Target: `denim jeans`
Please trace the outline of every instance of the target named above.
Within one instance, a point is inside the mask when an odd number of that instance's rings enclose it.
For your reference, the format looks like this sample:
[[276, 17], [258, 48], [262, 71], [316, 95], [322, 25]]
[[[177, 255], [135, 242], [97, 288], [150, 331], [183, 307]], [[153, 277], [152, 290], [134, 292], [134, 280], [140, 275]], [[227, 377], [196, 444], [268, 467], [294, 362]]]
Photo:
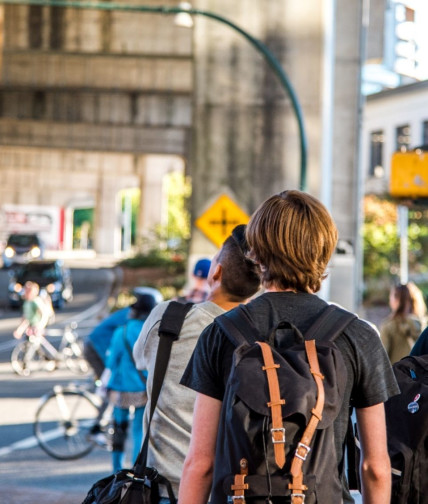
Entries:
[[170, 504], [170, 500], [167, 498], [161, 497], [159, 503], [160, 504]]

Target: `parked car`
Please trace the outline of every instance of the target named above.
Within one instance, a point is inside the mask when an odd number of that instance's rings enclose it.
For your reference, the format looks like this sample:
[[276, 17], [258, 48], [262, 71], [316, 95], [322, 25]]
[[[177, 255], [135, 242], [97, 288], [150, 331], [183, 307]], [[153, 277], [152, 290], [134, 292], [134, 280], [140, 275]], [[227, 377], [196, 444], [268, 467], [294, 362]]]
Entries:
[[37, 283], [41, 289], [45, 289], [51, 298], [53, 307], [59, 309], [63, 307], [64, 303], [72, 300], [73, 294], [73, 289], [70, 270], [64, 266], [63, 261], [59, 260], [35, 260], [18, 267], [11, 273], [8, 289], [8, 296], [10, 307], [21, 307], [23, 300], [24, 286], [25, 282], [30, 281]]
[[41, 240], [36, 233], [30, 234], [11, 234], [8, 238], [2, 254], [3, 262], [3, 266], [7, 268], [11, 267], [14, 264], [23, 264], [35, 259], [43, 259], [44, 253], [44, 248]]

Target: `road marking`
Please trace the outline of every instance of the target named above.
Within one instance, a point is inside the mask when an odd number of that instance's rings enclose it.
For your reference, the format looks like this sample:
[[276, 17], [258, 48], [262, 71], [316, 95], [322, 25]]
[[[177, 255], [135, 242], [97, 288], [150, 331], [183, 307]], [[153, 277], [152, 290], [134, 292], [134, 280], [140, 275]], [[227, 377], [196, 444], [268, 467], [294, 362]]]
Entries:
[[[39, 445], [37, 438], [34, 436], [30, 436], [32, 437], [25, 438], [10, 445], [6, 447], [0, 448], [0, 457], [4, 457], [17, 450], [23, 450], [32, 448]], [[50, 441], [58, 438], [64, 435], [64, 428], [60, 427], [47, 431], [43, 432], [43, 439], [46, 441]], [[93, 420], [87, 420], [80, 422], [80, 427], [89, 427], [93, 424]]]
[[38, 442], [35, 436], [30, 436], [32, 437], [25, 438], [10, 445], [6, 447], [2, 448], [0, 448], [0, 457], [3, 457], [8, 455], [12, 452], [18, 450], [22, 450], [32, 448], [38, 445]]

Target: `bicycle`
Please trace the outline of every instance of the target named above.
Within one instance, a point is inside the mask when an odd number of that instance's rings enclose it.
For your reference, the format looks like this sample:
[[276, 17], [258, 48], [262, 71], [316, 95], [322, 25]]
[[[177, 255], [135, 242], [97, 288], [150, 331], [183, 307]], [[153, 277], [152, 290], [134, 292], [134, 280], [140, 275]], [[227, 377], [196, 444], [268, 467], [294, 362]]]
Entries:
[[[67, 386], [55, 385], [52, 391], [43, 396], [37, 410], [34, 425], [34, 434], [41, 448], [52, 457], [59, 460], [72, 460], [86, 456], [97, 446], [102, 446], [110, 450], [110, 440], [112, 433], [112, 426], [111, 422], [112, 412], [111, 406], [106, 403], [101, 396], [92, 391], [85, 385], [71, 384]], [[103, 435], [103, 442], [100, 443], [99, 434]]]
[[34, 371], [39, 371], [43, 369], [50, 371], [55, 370], [60, 362], [64, 362], [68, 369], [74, 373], [83, 374], [88, 372], [89, 366], [83, 356], [83, 342], [75, 330], [77, 326], [75, 322], [63, 328], [62, 335], [58, 350], [51, 344], [43, 334], [36, 334], [28, 327], [24, 334], [25, 340], [18, 343], [13, 350], [11, 354], [11, 361], [12, 367], [15, 373], [22, 376], [28, 376]]

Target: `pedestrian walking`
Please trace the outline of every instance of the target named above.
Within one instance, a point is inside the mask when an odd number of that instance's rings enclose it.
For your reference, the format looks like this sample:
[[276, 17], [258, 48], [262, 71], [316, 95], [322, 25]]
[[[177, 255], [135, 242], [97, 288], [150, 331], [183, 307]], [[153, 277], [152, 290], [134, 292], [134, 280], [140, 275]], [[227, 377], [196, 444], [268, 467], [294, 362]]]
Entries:
[[390, 291], [389, 302], [391, 313], [382, 323], [380, 329], [381, 339], [392, 364], [409, 354], [414, 344], [421, 332], [422, 326], [420, 318], [416, 314], [414, 308], [414, 304], [410, 289], [407, 284], [399, 284], [392, 287]]

